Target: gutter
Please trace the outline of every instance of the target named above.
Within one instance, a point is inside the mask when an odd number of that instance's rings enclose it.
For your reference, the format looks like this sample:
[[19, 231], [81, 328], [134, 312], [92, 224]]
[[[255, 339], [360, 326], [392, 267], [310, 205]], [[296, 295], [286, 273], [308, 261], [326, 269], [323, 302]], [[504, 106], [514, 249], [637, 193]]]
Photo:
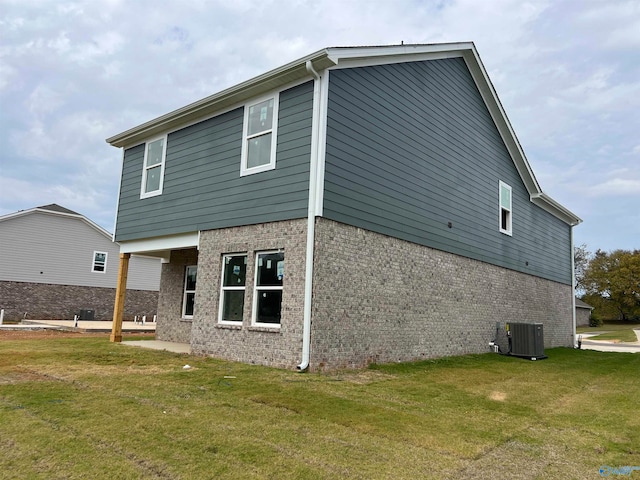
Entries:
[[302, 340], [302, 359], [296, 368], [301, 372], [306, 371], [309, 366], [310, 358], [311, 325], [312, 303], [315, 235], [316, 197], [318, 193], [318, 157], [320, 136], [319, 131], [321, 110], [320, 106], [321, 98], [321, 77], [314, 68], [311, 60], [307, 60], [304, 67], [314, 79], [314, 91], [312, 117], [313, 118], [310, 163], [308, 214], [305, 271], [305, 279]]

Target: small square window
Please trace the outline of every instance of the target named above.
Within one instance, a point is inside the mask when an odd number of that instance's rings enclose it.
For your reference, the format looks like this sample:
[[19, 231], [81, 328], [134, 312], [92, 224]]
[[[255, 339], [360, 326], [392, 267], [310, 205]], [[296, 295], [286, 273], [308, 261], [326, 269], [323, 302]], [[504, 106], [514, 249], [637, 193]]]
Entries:
[[186, 266], [183, 300], [183, 307], [182, 318], [193, 318], [194, 312], [197, 275], [197, 266]]
[[93, 258], [92, 272], [96, 272], [103, 273], [106, 271], [107, 252], [102, 252], [94, 251]]
[[243, 130], [243, 140], [241, 158], [241, 176], [247, 175], [273, 169], [275, 168], [278, 109], [278, 94], [270, 97], [261, 99], [245, 107]]
[[499, 208], [500, 212], [499, 221], [500, 232], [504, 233], [508, 235], [512, 235], [512, 190], [510, 186], [501, 181], [499, 183]]
[[220, 300], [219, 322], [224, 323], [241, 323], [243, 319], [245, 289], [246, 281], [247, 254], [240, 254], [238, 255], [224, 255], [222, 263], [222, 280]]
[[141, 191], [141, 198], [145, 198], [161, 194], [163, 186], [164, 169], [166, 154], [166, 136], [147, 142], [145, 149], [144, 164], [143, 169]]
[[284, 252], [279, 251], [277, 252], [270, 252], [258, 253], [256, 256], [256, 270], [254, 292], [253, 315], [253, 323], [256, 325], [275, 326], [280, 326], [281, 320], [283, 286], [285, 262], [284, 261]]

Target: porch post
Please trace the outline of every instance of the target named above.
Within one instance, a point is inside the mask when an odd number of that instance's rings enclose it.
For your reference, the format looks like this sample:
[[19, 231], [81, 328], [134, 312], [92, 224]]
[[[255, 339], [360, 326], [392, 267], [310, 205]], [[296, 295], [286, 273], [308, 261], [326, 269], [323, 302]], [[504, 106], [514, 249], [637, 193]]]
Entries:
[[111, 342], [122, 342], [122, 323], [125, 300], [129, 261], [130, 257], [130, 253], [120, 253], [120, 258], [118, 276], [116, 291], [116, 296], [114, 306], [112, 332], [110, 338]]

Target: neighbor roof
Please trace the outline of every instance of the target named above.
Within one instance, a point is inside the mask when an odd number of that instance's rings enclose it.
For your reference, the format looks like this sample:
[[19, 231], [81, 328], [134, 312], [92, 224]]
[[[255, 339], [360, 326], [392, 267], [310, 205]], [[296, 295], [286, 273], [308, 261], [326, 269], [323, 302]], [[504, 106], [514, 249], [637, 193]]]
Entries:
[[112, 235], [106, 230], [83, 215], [61, 206], [57, 204], [48, 205], [37, 207], [0, 216], [0, 222], [9, 220], [23, 216], [39, 213], [77, 218], [96, 230], [103, 235], [112, 240]]
[[344, 65], [356, 66], [374, 63], [380, 64], [406, 61], [429, 60], [459, 57], [463, 58], [521, 177], [528, 191], [532, 202], [570, 225], [576, 225], [582, 222], [580, 218], [544, 193], [538, 183], [478, 54], [473, 42], [434, 44], [409, 44], [385, 46], [331, 47], [323, 49], [212, 95], [106, 139], [111, 146], [127, 148], [140, 144], [155, 136], [170, 132], [210, 117], [217, 113], [242, 103], [249, 99], [311, 76], [307, 67], [308, 62], [319, 73], [328, 68]]
[[576, 297], [575, 302], [575, 306], [578, 308], [584, 308], [592, 310], [595, 308], [586, 303], [580, 299]]

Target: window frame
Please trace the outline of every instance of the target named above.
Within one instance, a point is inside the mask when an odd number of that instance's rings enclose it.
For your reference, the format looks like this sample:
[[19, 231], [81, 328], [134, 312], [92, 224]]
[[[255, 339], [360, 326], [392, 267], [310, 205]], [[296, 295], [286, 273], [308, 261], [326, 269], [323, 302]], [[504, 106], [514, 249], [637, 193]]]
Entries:
[[[249, 256], [247, 252], [241, 253], [231, 253], [222, 255], [221, 275], [220, 282], [220, 294], [218, 318], [218, 323], [224, 325], [242, 325], [244, 321], [244, 301], [246, 298], [246, 266], [245, 269], [245, 278], [244, 285], [241, 287], [224, 286], [226, 258], [239, 257], [245, 257], [245, 265], [248, 266], [248, 258]], [[226, 291], [243, 291], [243, 318], [239, 321], [227, 320], [223, 320], [224, 304], [224, 295]]]
[[[258, 297], [259, 291], [279, 291], [284, 292], [284, 274], [283, 277], [283, 281], [281, 286], [259, 286], [257, 285], [259, 270], [258, 262], [261, 255], [265, 255], [277, 253], [281, 253], [284, 255], [284, 249], [275, 249], [273, 250], [255, 251], [255, 261], [253, 289], [251, 325], [255, 327], [261, 327], [277, 329], [281, 328], [281, 323], [266, 323], [257, 321], [258, 303]], [[282, 311], [282, 298], [281, 300], [281, 313]]]
[[[498, 211], [499, 231], [504, 234], [511, 236], [513, 232], [512, 228], [513, 214], [513, 194], [512, 187], [504, 182], [499, 180], [499, 200]], [[503, 189], [509, 190], [509, 205], [507, 209], [503, 204]], [[503, 228], [503, 212], [507, 212], [506, 224], [507, 222], [506, 228]]]
[[[197, 289], [197, 264], [195, 265], [189, 265], [185, 266], [184, 272], [183, 293], [181, 314], [181, 318], [186, 319], [193, 319], [195, 311], [195, 297]], [[193, 290], [187, 289], [188, 273], [191, 268], [196, 268], [196, 278], [194, 288]], [[186, 315], [187, 299], [187, 295], [192, 293], [194, 297], [194, 303], [193, 301], [194, 308], [194, 312], [190, 315]]]
[[[100, 273], [102, 274], [106, 273], [107, 264], [108, 256], [108, 252], [100, 251], [94, 251], [93, 254], [93, 259], [91, 272], [94, 273]], [[104, 261], [102, 265], [103, 269], [104, 270], [96, 270], [97, 261], [96, 260], [96, 255], [98, 254], [104, 254]]]
[[[142, 199], [157, 196], [162, 194], [163, 190], [165, 168], [167, 148], [168, 135], [166, 134], [151, 139], [145, 143], [145, 147], [142, 171], [142, 177], [140, 193], [140, 198]], [[159, 140], [163, 140], [163, 149], [160, 163], [149, 166], [147, 164], [150, 144], [158, 141]], [[146, 187], [148, 173], [151, 169], [159, 167], [160, 167], [160, 179], [158, 188], [159, 189], [147, 192]]]
[[[240, 176], [245, 176], [275, 169], [276, 165], [277, 133], [278, 128], [279, 106], [279, 92], [269, 94], [259, 97], [244, 105], [244, 113], [242, 139]], [[271, 128], [249, 135], [248, 136], [249, 122], [249, 113], [251, 107], [272, 99], [274, 100]], [[271, 133], [270, 161], [266, 164], [253, 167], [247, 167], [248, 157], [248, 142], [252, 139]]]

